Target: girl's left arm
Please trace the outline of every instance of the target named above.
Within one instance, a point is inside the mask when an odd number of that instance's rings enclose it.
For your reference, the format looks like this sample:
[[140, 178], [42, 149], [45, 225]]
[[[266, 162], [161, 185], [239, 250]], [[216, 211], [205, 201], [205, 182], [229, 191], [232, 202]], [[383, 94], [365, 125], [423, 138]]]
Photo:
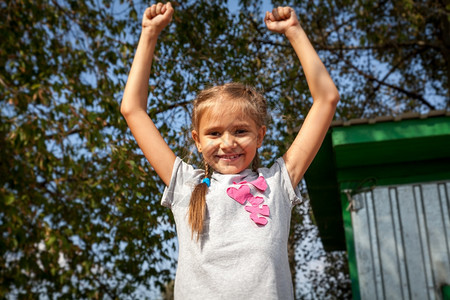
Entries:
[[339, 98], [339, 93], [329, 74], [301, 26], [293, 9], [289, 7], [280, 7], [273, 9], [272, 13], [267, 12], [265, 18], [265, 22], [269, 30], [274, 32], [283, 33], [288, 38], [300, 61], [313, 99], [313, 104], [305, 119], [301, 128], [294, 141], [283, 157], [293, 186], [297, 186], [309, 166], [317, 153], [327, 132], [334, 115]]

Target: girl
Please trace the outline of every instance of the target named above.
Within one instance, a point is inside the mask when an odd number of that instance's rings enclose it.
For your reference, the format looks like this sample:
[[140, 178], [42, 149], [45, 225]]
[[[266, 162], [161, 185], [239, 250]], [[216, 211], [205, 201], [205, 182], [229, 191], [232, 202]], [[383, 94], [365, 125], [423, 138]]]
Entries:
[[146, 112], [148, 83], [153, 55], [158, 36], [171, 20], [173, 9], [170, 3], [159, 3], [148, 8], [143, 15], [142, 31], [121, 104], [121, 111], [145, 156], [167, 186], [161, 204], [171, 208], [175, 218], [179, 245], [179, 255], [175, 286], [175, 297], [179, 299], [293, 299], [293, 290], [287, 255], [287, 242], [292, 207], [300, 201], [297, 186], [320, 146], [334, 114], [339, 97], [336, 87], [300, 25], [294, 10], [288, 7], [279, 7], [265, 14], [265, 24], [270, 31], [283, 34], [287, 37], [300, 60], [314, 101], [299, 133], [287, 152], [270, 168], [257, 168], [257, 150], [262, 144], [265, 133], [266, 105], [264, 98], [253, 89], [238, 83], [230, 83], [200, 92], [194, 103], [192, 118], [193, 125], [192, 136], [205, 164], [205, 170], [198, 170], [180, 160], [170, 149]]

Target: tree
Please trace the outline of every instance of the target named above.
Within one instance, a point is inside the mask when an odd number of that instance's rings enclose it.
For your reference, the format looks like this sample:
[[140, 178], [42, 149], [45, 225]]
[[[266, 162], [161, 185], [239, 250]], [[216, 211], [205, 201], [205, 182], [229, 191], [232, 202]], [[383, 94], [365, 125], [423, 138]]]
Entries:
[[167, 280], [171, 270], [170, 266], [157, 267], [169, 256], [170, 238], [175, 235], [170, 220], [157, 203], [162, 189], [162, 183], [155, 179], [127, 133], [126, 125], [119, 113], [119, 100], [136, 38], [128, 39], [126, 33], [139, 24], [135, 7], [117, 3], [111, 7], [108, 0], [100, 4], [95, 1], [9, 1], [0, 3], [2, 36], [0, 50], [1, 147], [0, 224], [0, 296], [22, 294], [34, 299], [39, 294], [80, 298], [114, 298], [132, 293], [139, 285], [150, 286], [149, 277], [160, 283]]
[[[144, 159], [119, 113], [119, 103], [140, 30], [140, 19], [145, 7], [143, 3], [130, 1], [14, 0], [0, 4], [2, 38], [0, 42], [0, 175], [0, 297], [17, 294], [99, 298], [120, 298], [136, 294], [137, 287], [151, 289], [155, 285], [162, 287], [173, 278], [174, 228], [170, 213], [159, 204], [164, 186]], [[269, 164], [287, 149], [311, 104], [311, 99], [297, 59], [286, 40], [267, 31], [263, 23], [262, 1], [239, 1], [239, 7], [232, 16], [226, 1], [202, 1], [174, 2], [176, 12], [171, 25], [161, 34], [149, 87], [149, 111], [171, 148], [181, 157], [196, 164], [198, 158], [190, 137], [190, 103], [196, 91], [211, 84], [235, 81], [251, 83], [265, 92], [273, 115], [265, 145], [260, 153]], [[293, 2], [304, 28], [339, 86], [342, 100], [335, 117], [341, 119], [399, 113], [409, 110], [448, 109], [449, 101], [448, 29], [449, 17], [448, 3], [433, 1], [317, 1]], [[311, 236], [311, 244], [319, 241], [305, 213], [294, 215], [293, 246], [302, 247], [299, 237]], [[338, 269], [329, 268], [328, 277], [312, 275], [312, 280], [322, 287], [334, 281], [347, 283]], [[340, 265], [344, 261], [343, 254], [328, 254], [318, 251], [304, 254], [308, 261], [322, 257], [332, 265], [336, 256]], [[299, 297], [325, 298], [329, 290], [319, 289]], [[297, 269], [301, 271], [305, 260], [297, 260]]]
[[450, 39], [448, 34], [450, 26], [450, 2], [429, 0], [421, 1], [341, 1], [317, 1], [309, 2], [299, 1], [295, 3], [304, 14], [304, 22], [308, 32], [313, 32], [315, 45], [330, 58], [330, 63], [335, 71], [337, 82], [343, 96], [339, 117], [343, 119], [372, 116], [383, 114], [397, 114], [410, 110], [422, 112], [432, 109], [448, 109], [450, 104]]

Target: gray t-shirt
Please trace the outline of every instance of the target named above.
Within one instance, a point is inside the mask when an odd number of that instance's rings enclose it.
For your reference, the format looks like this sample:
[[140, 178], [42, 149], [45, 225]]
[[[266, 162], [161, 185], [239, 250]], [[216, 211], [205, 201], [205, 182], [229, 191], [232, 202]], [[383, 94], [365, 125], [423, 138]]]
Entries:
[[204, 171], [194, 168], [177, 157], [169, 186], [165, 189], [161, 204], [172, 209], [175, 220], [179, 245], [178, 265], [175, 282], [175, 299], [231, 299], [235, 300], [242, 299], [293, 299], [293, 289], [288, 260], [287, 247], [292, 207], [301, 201], [298, 190], [293, 188], [283, 159], [279, 158], [271, 168], [260, 168], [257, 173], [250, 170], [245, 170], [239, 174], [227, 174], [213, 173], [206, 197], [207, 209], [204, 231], [198, 242], [195, 236], [191, 240], [191, 231], [188, 222], [188, 209], [192, 189], [204, 178]]

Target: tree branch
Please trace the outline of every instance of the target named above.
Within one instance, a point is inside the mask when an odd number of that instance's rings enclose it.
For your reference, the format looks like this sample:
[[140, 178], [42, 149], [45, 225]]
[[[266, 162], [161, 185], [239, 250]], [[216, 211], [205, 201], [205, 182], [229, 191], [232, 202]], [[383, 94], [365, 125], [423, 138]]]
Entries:
[[152, 108], [149, 113], [150, 114], [157, 114], [171, 110], [175, 108], [181, 107], [185, 107], [191, 103], [191, 101], [187, 101], [187, 100], [185, 101], [179, 102], [169, 105], [164, 105]]
[[[413, 46], [417, 46], [421, 48], [428, 48], [439, 49], [439, 46], [421, 41], [413, 41], [406, 43], [387, 43], [380, 45], [370, 45], [366, 46], [352, 45], [346, 45], [326, 46], [322, 44], [312, 41], [313, 45], [319, 45], [314, 47], [318, 51], [348, 51], [371, 50], [387, 50], [392, 49], [405, 48], [409, 49]], [[286, 43], [280, 43], [256, 38], [252, 40], [258, 43], [270, 45], [275, 46], [285, 47], [287, 48], [291, 46]]]
[[349, 61], [347, 59], [343, 58], [343, 59], [346, 63], [348, 65], [358, 73], [367, 79], [371, 81], [377, 82], [380, 86], [381, 85], [391, 88], [408, 96], [416, 100], [417, 100], [427, 107], [432, 110], [433, 110], [437, 109], [422, 96], [422, 95], [415, 92], [409, 91], [401, 87], [390, 84], [375, 77], [366, 73], [359, 69], [355, 66]]

